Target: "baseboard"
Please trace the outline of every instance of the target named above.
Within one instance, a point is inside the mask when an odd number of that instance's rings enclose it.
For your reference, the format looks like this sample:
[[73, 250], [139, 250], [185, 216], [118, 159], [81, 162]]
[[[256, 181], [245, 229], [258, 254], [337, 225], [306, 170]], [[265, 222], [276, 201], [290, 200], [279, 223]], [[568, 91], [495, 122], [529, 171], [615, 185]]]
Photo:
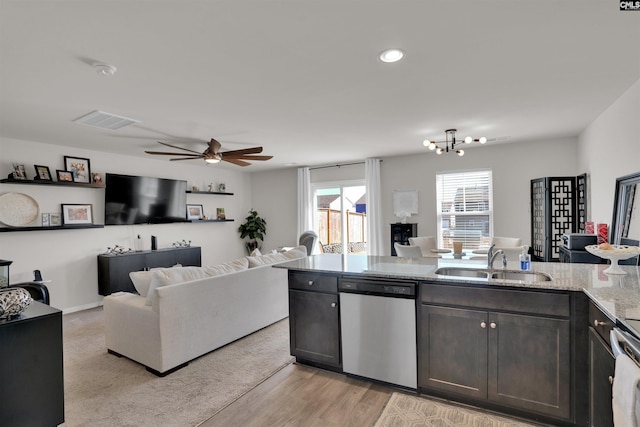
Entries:
[[101, 302], [93, 302], [95, 303], [85, 304], [85, 305], [68, 308], [62, 310], [63, 314], [68, 314], [76, 312], [94, 308], [102, 306], [104, 304]]

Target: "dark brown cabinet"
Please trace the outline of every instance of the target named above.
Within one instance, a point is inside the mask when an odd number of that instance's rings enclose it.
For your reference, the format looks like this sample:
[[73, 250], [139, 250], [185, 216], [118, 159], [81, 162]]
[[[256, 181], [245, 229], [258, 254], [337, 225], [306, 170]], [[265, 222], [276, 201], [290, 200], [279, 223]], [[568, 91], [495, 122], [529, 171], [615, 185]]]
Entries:
[[419, 387], [428, 391], [443, 392], [452, 396], [466, 396], [477, 402], [482, 401], [508, 408], [568, 421], [571, 416], [571, 344], [570, 305], [568, 295], [517, 290], [422, 284], [421, 289], [421, 303], [419, 309], [419, 336], [418, 345]]
[[594, 427], [608, 427], [613, 426], [612, 399], [612, 385], [615, 368], [615, 360], [610, 345], [610, 333], [614, 323], [591, 301], [589, 307], [589, 349], [588, 353], [589, 373], [589, 426]]
[[0, 320], [0, 392], [2, 399], [0, 406], [0, 424], [7, 426], [52, 426], [62, 424], [64, 420], [63, 344], [62, 339], [62, 311], [35, 301], [20, 316], [7, 320]]
[[290, 352], [298, 359], [332, 369], [341, 369], [339, 300], [336, 276], [322, 275], [314, 273], [302, 273], [289, 271]]
[[170, 267], [176, 264], [180, 264], [183, 266], [201, 266], [201, 251], [200, 247], [187, 247], [185, 248], [170, 248], [153, 251], [130, 252], [125, 254], [115, 255], [98, 255], [98, 280], [99, 294], [105, 296], [118, 291], [137, 293], [129, 277], [129, 273], [133, 271], [140, 271], [158, 267]]
[[395, 256], [397, 255], [395, 250], [394, 243], [398, 243], [404, 245], [409, 245], [409, 238], [417, 236], [417, 223], [392, 223], [391, 226], [391, 256]]

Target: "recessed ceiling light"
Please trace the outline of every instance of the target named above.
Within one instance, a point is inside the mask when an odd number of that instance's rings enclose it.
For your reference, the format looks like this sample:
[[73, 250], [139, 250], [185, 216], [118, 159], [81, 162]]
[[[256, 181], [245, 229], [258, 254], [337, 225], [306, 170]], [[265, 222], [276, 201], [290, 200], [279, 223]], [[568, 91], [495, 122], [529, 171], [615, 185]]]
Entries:
[[396, 62], [400, 60], [405, 56], [405, 52], [403, 50], [396, 48], [392, 48], [394, 49], [388, 49], [382, 52], [379, 56], [380, 60], [386, 63], [391, 63]]
[[117, 70], [114, 66], [107, 64], [97, 62], [93, 64], [94, 68], [99, 75], [106, 76], [113, 76]]

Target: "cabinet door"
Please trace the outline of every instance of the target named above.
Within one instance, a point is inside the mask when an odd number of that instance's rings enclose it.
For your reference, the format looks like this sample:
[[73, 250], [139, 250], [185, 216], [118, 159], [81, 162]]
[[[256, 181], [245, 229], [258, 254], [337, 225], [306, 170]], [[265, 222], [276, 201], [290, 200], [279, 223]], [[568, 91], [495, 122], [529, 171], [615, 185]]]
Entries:
[[183, 266], [201, 266], [201, 252], [200, 247], [189, 247], [191, 248], [180, 249], [176, 250], [175, 255], [175, 262], [180, 264]]
[[464, 309], [431, 306], [422, 304], [419, 316], [420, 327], [419, 348], [419, 386], [423, 388], [453, 392], [477, 398], [485, 399], [487, 392], [487, 312]]
[[167, 251], [163, 250], [161, 251], [152, 251], [146, 254], [146, 268], [148, 269], [160, 267], [171, 267], [176, 264], [176, 251], [170, 250]]
[[599, 337], [593, 328], [589, 328], [589, 398], [590, 408], [589, 425], [593, 427], [608, 427], [613, 426], [612, 401], [612, 386], [611, 382], [614, 374], [615, 366], [615, 359], [606, 342]]
[[131, 253], [119, 256], [98, 256], [98, 280], [99, 294], [104, 296], [121, 291], [133, 293], [137, 293], [129, 276], [129, 272], [145, 270], [146, 265], [145, 256], [143, 253], [138, 254]]
[[488, 396], [490, 400], [512, 407], [566, 419], [570, 418], [570, 396], [571, 370], [570, 347], [570, 320], [501, 313], [491, 313], [489, 317], [489, 373]]
[[289, 290], [290, 331], [290, 349], [293, 356], [306, 360], [334, 366], [341, 367], [340, 354], [340, 329], [339, 318], [338, 295], [324, 293]]

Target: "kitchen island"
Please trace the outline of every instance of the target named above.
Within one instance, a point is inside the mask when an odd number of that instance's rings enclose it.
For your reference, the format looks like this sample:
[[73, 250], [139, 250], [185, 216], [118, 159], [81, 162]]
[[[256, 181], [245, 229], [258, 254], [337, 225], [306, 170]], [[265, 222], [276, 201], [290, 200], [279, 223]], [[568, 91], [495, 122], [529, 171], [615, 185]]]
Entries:
[[[606, 265], [545, 263], [532, 263], [532, 271], [552, 276], [549, 281], [493, 279], [472, 277], [454, 277], [435, 273], [440, 268], [486, 268], [484, 260], [418, 259], [322, 254], [278, 265], [289, 270], [291, 351], [299, 362], [401, 386], [417, 392], [451, 399], [554, 425], [589, 425], [589, 374], [594, 368], [591, 354], [589, 309], [591, 304], [606, 315], [608, 323], [633, 331], [633, 322], [640, 312], [640, 288], [638, 267], [624, 266], [627, 275], [608, 275], [603, 273]], [[413, 332], [405, 316], [402, 321], [388, 311], [411, 311]], [[409, 306], [390, 305], [395, 298], [413, 301]], [[415, 375], [415, 384], [393, 380]], [[387, 354], [387, 363], [369, 355]], [[510, 262], [506, 268], [516, 270], [520, 265]], [[403, 344], [411, 341], [412, 333], [417, 347]], [[407, 351], [386, 352], [387, 348], [399, 348]]]

